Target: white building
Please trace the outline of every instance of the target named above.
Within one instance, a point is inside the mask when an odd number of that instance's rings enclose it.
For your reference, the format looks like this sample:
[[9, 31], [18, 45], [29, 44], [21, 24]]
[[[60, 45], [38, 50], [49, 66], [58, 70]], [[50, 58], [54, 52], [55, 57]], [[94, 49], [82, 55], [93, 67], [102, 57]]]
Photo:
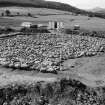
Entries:
[[79, 30], [80, 29], [80, 25], [74, 25], [74, 30]]
[[48, 29], [59, 29], [64, 28], [64, 23], [61, 21], [50, 21], [48, 25]]
[[23, 22], [21, 25], [21, 27], [25, 27], [30, 28], [32, 24], [31, 22]]
[[38, 27], [42, 27], [44, 25], [42, 24], [38, 24], [37, 23]]

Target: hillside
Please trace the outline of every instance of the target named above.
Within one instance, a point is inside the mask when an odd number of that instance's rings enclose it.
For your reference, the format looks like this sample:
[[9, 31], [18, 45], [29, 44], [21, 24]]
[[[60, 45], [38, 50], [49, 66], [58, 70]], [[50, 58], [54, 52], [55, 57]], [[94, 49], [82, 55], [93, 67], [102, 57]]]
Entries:
[[105, 9], [103, 8], [97, 7], [91, 10], [94, 12], [105, 11]]
[[26, 1], [22, 0], [17, 0], [19, 1], [15, 0], [0, 0], [0, 7], [13, 6], [17, 6], [28, 7], [32, 7], [45, 8], [54, 9], [66, 11], [78, 13], [79, 15], [79, 13], [83, 14], [87, 12], [83, 10], [82, 10], [67, 4], [57, 2], [53, 2], [41, 0], [24, 0]]
[[87, 10], [89, 11], [99, 13], [105, 13], [105, 8], [97, 7], [96, 7], [92, 9]]
[[41, 0], [27, 0], [23, 1], [25, 0], [21, 0], [15, 1], [17, 0], [0, 0], [0, 7], [16, 6], [21, 7], [28, 7], [43, 8], [54, 9], [58, 10], [71, 12], [77, 14], [78, 15], [79, 14], [83, 15], [87, 15], [91, 17], [94, 17], [105, 18], [105, 14], [101, 13], [102, 12], [97, 13], [90, 11], [86, 10], [88, 11], [80, 9], [79, 9], [68, 4], [58, 2], [54, 2]]

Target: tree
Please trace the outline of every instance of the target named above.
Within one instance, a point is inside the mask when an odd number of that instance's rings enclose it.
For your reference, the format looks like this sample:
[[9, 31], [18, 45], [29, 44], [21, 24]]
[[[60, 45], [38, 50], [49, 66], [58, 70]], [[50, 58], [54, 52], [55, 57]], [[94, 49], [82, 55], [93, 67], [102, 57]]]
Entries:
[[4, 16], [4, 13], [1, 13], [1, 16]]
[[11, 14], [12, 13], [8, 10], [5, 11], [6, 16], [10, 16]]
[[20, 14], [18, 11], [17, 13], [18, 17]]
[[32, 14], [30, 13], [26, 14], [30, 17], [32, 17]]
[[94, 17], [94, 14], [89, 13], [88, 17]]

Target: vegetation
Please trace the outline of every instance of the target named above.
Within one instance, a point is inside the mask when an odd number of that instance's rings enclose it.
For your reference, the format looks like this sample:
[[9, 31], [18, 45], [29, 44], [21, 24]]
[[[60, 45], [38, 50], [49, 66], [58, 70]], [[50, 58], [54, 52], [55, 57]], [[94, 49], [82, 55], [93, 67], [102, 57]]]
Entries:
[[1, 13], [1, 16], [4, 16], [4, 13]]
[[65, 29], [61, 29], [60, 32], [62, 33], [75, 35], [88, 36], [92, 37], [105, 38], [105, 31], [92, 31], [81, 29], [76, 29], [78, 30], [72, 29], [67, 29], [69, 28]]
[[49, 30], [45, 29], [35, 28], [31, 28], [33, 27], [29, 28], [24, 27], [22, 28], [21, 28], [20, 32], [27, 33], [25, 34], [30, 33], [50, 33]]
[[2, 28], [0, 28], [0, 34], [7, 34], [13, 32], [17, 31], [16, 30], [12, 28], [7, 26], [8, 27]]
[[17, 12], [17, 16], [21, 15], [19, 14], [21, 13]]
[[105, 91], [104, 87], [96, 88], [91, 88], [84, 85], [80, 82], [75, 80], [69, 79], [68, 80], [64, 78], [65, 79], [61, 79], [59, 82], [49, 83], [45, 84], [40, 82], [31, 84], [32, 85], [25, 84], [21, 85], [17, 84], [13, 83], [15, 84], [8, 85], [3, 88], [0, 89], [0, 94], [1, 92], [0, 99], [0, 104], [7, 103], [9, 105], [49, 105], [47, 104], [54, 105], [103, 105], [105, 104], [104, 99], [105, 101]]
[[32, 14], [30, 13], [26, 14], [30, 17], [32, 17]]
[[6, 6], [13, 6], [13, 5], [25, 7], [34, 7], [43, 8], [56, 9], [60, 10], [73, 12], [78, 13], [83, 13], [81, 12], [85, 13], [85, 11], [83, 10], [81, 10], [67, 4], [56, 2], [43, 1], [43, 2], [40, 0], [41, 1], [37, 2], [36, 1], [32, 3], [28, 2], [30, 3], [27, 3], [23, 2], [25, 3], [20, 2], [16, 2], [8, 1], [5, 2], [5, 1], [0, 2], [0, 5], [1, 7], [5, 5]]
[[85, 31], [83, 32], [79, 35], [88, 36], [101, 38], [105, 38], [105, 32], [103, 31]]
[[67, 11], [74, 13], [76, 15], [80, 14], [83, 15], [88, 15], [90, 17], [94, 17], [105, 18], [105, 14], [101, 13], [98, 13], [88, 12], [84, 10], [82, 10], [67, 4], [57, 2], [43, 1], [41, 0], [37, 2], [37, 0], [33, 1], [35, 2], [31, 2], [29, 1], [28, 3], [26, 2], [27, 3], [23, 2], [17, 2], [13, 1], [15, 2], [10, 1], [6, 1], [5, 3], [5, 1], [1, 1], [0, 3], [0, 7], [5, 6], [3, 5], [8, 6], [14, 6], [15, 4], [15, 6], [30, 7], [45, 8], [54, 9], [58, 10]]
[[91, 17], [95, 17], [104, 18], [105, 20], [105, 14], [103, 13], [92, 12], [94, 13], [90, 12], [88, 12], [88, 16]]
[[[31, 71], [31, 70], [44, 73], [52, 73], [57, 74], [58, 72], [63, 70], [62, 67], [62, 63], [66, 60], [81, 57], [93, 56], [105, 52], [105, 32], [99, 31], [94, 31], [90, 32], [85, 30], [70, 30], [72, 29], [59, 30], [63, 32], [64, 33], [54, 34], [50, 33], [47, 29], [40, 29], [35, 26], [36, 27], [26, 28], [22, 28], [20, 31], [21, 33], [15, 35], [10, 37], [5, 37], [1, 35], [0, 44], [0, 63], [3, 67], [12, 68], [15, 70], [17, 70], [15, 69]], [[101, 87], [91, 88], [81, 83], [80, 81], [69, 78], [69, 79], [64, 78], [60, 80], [53, 83], [45, 83], [42, 81], [37, 83], [27, 84], [29, 83], [24, 84], [20, 84], [16, 83], [10, 84], [4, 87], [0, 87], [0, 105], [54, 105], [105, 105], [105, 87]], [[91, 13], [77, 9], [68, 5], [62, 4], [63, 3], [46, 2], [46, 4], [44, 5], [20, 4], [24, 6], [30, 6], [43, 7], [62, 10], [67, 11], [75, 12], [75, 16], [79, 14], [88, 14], [89, 17], [93, 17], [95, 16], [103, 18], [105, 18], [104, 15], [96, 13]], [[15, 30], [9, 27], [5, 27], [3, 30], [1, 27], [0, 32], [2, 34], [7, 34], [11, 32], [15, 32]], [[5, 12], [7, 16], [11, 16], [11, 11], [7, 10]], [[95, 82], [99, 85], [101, 83], [101, 79]], [[27, 13], [28, 16], [32, 16], [31, 13]], [[75, 20], [71, 19], [70, 21], [72, 22]], [[21, 13], [17, 13], [18, 16]], [[17, 5], [21, 5], [19, 4], [15, 3]]]
[[5, 11], [6, 16], [10, 16], [11, 14], [12, 13], [8, 10]]

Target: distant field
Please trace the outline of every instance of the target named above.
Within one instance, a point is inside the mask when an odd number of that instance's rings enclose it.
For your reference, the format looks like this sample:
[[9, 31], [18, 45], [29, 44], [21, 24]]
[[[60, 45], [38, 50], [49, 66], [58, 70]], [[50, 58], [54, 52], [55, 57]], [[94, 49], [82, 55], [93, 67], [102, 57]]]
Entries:
[[23, 17], [3, 17], [5, 18], [0, 18], [0, 26], [8, 27], [6, 26], [15, 27], [20, 27], [21, 23], [24, 22], [29, 21], [33, 23], [34, 24], [41, 23], [45, 23], [43, 24], [47, 23], [48, 23], [48, 22], [41, 20], [43, 21], [38, 20], [34, 20], [34, 18], [30, 18], [26, 17], [27, 18]]
[[20, 14], [26, 14], [30, 12], [32, 14], [37, 15], [44, 14], [42, 15], [49, 14], [72, 14], [69, 12], [63, 11], [52, 9], [54, 10], [50, 9], [42, 8], [38, 8], [24, 7], [4, 7], [6, 8], [2, 7], [4, 8], [0, 8], [0, 13], [3, 12], [8, 9], [13, 13], [11, 14], [17, 14], [18, 11]]
[[81, 29], [84, 29], [92, 31], [93, 30], [104, 31], [105, 29], [105, 19], [95, 18], [89, 18], [85, 16], [79, 16], [65, 15], [67, 16], [63, 15], [53, 15], [49, 16], [38, 16], [38, 18], [24, 17], [25, 16], [21, 17], [22, 16], [18, 17], [20, 16], [14, 17], [10, 17], [0, 18], [0, 25], [5, 26], [14, 26], [19, 27], [21, 23], [25, 21], [29, 21], [33, 23], [33, 24], [42, 23], [48, 23], [48, 21], [55, 20], [55, 21], [59, 20], [64, 22], [65, 29], [66, 28], [73, 28], [73, 26], [77, 24], [80, 25]]
[[22, 21], [21, 20], [17, 20], [4, 18], [0, 18], [0, 26], [11, 26], [16, 27], [20, 25]]
[[41, 23], [48, 23], [48, 21], [53, 21], [51, 20], [59, 21], [63, 21], [64, 23], [65, 28], [71, 28], [75, 25], [77, 24], [81, 26], [82, 29], [91, 30], [89, 31], [95, 30], [104, 31], [105, 29], [105, 19], [97, 18], [91, 18], [87, 16], [83, 16], [79, 15], [77, 16], [71, 15], [71, 13], [63, 11], [49, 9], [43, 8], [44, 9], [40, 8], [31, 8], [15, 7], [9, 7], [5, 8], [0, 8], [0, 12], [2, 12], [6, 10], [7, 9], [8, 9], [12, 12], [10, 13], [16, 15], [17, 11], [18, 12], [22, 15], [27, 15], [27, 13], [30, 13], [34, 15], [34, 17], [38, 17], [36, 18], [26, 16], [22, 16], [6, 17], [0, 18], [0, 25], [3, 26], [8, 26], [19, 27], [22, 22], [26, 21], [30, 21], [34, 24]]

